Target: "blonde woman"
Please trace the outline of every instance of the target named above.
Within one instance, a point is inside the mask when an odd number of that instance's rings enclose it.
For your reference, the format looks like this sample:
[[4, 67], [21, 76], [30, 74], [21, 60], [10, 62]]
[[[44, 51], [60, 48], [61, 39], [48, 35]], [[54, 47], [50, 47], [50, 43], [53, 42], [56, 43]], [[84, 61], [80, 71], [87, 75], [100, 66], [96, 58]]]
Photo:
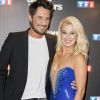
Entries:
[[[87, 77], [87, 67], [88, 53], [89, 45], [88, 40], [84, 31], [83, 25], [81, 23], [76, 17], [70, 16], [65, 18], [60, 22], [58, 30], [58, 38], [57, 42], [56, 51], [51, 68], [50, 79], [51, 83], [51, 87], [50, 100], [83, 100], [83, 98], [85, 90], [86, 83]], [[77, 91], [71, 88], [71, 85], [70, 85], [73, 80], [75, 80], [76, 81]]]

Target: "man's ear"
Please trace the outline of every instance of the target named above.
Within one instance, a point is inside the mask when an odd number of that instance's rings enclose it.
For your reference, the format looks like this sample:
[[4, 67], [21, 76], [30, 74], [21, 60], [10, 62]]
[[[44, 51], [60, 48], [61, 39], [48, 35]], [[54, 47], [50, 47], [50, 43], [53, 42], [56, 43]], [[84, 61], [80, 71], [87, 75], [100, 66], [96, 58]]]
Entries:
[[29, 21], [32, 22], [32, 18], [29, 13], [28, 18], [29, 16]]

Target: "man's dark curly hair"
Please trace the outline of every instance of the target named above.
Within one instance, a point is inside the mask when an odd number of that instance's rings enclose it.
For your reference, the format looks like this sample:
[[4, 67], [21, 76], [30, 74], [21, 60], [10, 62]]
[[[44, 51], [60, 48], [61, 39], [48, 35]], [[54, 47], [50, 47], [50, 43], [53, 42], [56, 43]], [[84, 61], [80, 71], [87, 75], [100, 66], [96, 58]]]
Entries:
[[50, 12], [50, 18], [52, 18], [54, 10], [53, 8], [53, 4], [50, 2], [46, 0], [38, 0], [32, 3], [31, 4], [29, 7], [29, 14], [32, 16], [35, 14], [38, 7], [42, 7], [49, 10]]

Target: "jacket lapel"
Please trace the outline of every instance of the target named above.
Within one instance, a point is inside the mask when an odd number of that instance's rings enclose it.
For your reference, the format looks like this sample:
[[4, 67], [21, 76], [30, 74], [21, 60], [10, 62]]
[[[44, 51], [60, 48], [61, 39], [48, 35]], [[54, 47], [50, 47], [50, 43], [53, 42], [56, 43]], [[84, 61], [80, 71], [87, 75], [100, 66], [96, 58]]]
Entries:
[[[56, 40], [54, 40], [54, 37], [50, 36], [49, 34], [45, 34], [47, 42], [49, 53], [49, 60], [47, 69], [46, 80], [47, 81], [50, 73], [52, 61], [55, 53], [55, 50]], [[55, 39], [56, 39], [57, 38], [55, 38]]]
[[53, 57], [52, 56], [52, 44], [51, 39], [46, 33], [45, 37], [46, 36], [47, 43], [49, 54], [49, 58]]

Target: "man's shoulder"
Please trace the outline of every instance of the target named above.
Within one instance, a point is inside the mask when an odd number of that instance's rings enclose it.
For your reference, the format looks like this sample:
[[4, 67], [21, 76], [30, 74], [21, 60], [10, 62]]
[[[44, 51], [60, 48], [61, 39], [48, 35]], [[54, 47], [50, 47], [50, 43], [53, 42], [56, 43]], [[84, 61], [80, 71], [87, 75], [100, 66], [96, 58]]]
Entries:
[[57, 38], [57, 36], [52, 34], [46, 33], [46, 37], [51, 39], [56, 40]]
[[11, 42], [22, 40], [26, 38], [27, 38], [27, 31], [21, 31], [17, 32], [10, 32], [5, 40], [8, 41], [13, 41]]
[[8, 37], [19, 38], [28, 34], [28, 31], [20, 31], [18, 32], [10, 32], [8, 35]]
[[13, 36], [20, 36], [25, 34], [27, 32], [25, 31], [21, 31], [17, 32], [10, 32], [9, 34]]

